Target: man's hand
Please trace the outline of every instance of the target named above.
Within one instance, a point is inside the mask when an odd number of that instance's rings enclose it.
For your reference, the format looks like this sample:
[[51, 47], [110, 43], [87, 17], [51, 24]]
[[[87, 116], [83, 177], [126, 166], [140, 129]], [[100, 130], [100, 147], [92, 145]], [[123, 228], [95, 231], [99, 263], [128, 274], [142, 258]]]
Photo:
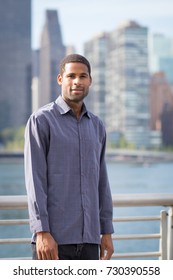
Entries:
[[36, 249], [39, 261], [40, 260], [55, 260], [59, 259], [58, 254], [58, 246], [56, 242], [52, 236], [49, 232], [39, 232], [38, 234], [37, 232]]
[[102, 234], [100, 249], [100, 259], [103, 260], [109, 260], [111, 257], [114, 251], [114, 250], [111, 234], [104, 234], [103, 236]]

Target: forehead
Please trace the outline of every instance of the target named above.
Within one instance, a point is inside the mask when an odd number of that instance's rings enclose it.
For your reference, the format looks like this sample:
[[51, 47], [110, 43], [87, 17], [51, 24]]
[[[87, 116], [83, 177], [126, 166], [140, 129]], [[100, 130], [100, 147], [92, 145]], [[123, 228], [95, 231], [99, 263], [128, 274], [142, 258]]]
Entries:
[[68, 73], [89, 73], [88, 68], [85, 64], [78, 62], [69, 62], [71, 63], [66, 63], [65, 66], [65, 72]]

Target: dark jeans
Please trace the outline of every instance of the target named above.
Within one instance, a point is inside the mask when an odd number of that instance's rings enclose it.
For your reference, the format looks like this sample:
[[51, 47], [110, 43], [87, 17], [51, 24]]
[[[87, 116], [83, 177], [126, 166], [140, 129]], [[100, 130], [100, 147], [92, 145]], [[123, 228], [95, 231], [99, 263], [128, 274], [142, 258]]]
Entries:
[[[99, 260], [99, 245], [95, 244], [91, 244], [85, 243], [83, 244], [78, 244], [62, 245], [58, 245], [58, 249], [59, 257], [60, 260]], [[32, 244], [32, 258], [33, 260], [37, 260], [38, 259], [36, 249], [36, 244]]]

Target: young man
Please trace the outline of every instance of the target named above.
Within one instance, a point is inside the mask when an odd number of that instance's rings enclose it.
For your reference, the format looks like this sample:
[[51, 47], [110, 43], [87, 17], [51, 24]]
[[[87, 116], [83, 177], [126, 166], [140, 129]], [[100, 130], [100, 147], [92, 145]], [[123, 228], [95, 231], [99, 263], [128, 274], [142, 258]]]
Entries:
[[32, 240], [33, 252], [33, 259], [40, 259], [44, 260], [49, 259], [84, 260], [99, 259], [110, 259], [113, 253], [113, 245], [111, 235], [113, 233], [112, 216], [112, 202], [105, 162], [105, 152], [106, 136], [105, 129], [101, 121], [97, 117], [87, 110], [83, 101], [87, 95], [92, 81], [90, 64], [86, 58], [77, 54], [72, 54], [63, 59], [60, 66], [60, 74], [58, 74], [57, 81], [61, 88], [61, 94], [56, 101], [44, 106], [31, 115], [26, 126], [25, 137], [25, 173], [30, 222], [30, 227], [33, 234]]

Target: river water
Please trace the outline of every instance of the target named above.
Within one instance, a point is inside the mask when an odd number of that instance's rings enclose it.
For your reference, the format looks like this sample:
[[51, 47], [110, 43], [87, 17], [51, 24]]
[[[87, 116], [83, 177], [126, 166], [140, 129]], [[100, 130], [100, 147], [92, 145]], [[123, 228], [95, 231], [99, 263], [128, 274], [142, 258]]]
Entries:
[[[130, 163], [108, 162], [107, 164], [108, 172], [112, 194], [121, 193], [173, 193], [173, 163], [156, 163], [151, 165]], [[24, 185], [24, 174], [23, 159], [0, 159], [0, 195], [25, 195], [26, 191]], [[151, 251], [158, 251], [159, 240], [130, 240], [128, 241], [116, 241], [114, 244], [116, 252]], [[159, 223], [157, 222], [142, 222], [128, 223], [116, 223], [114, 226], [115, 230], [115, 234], [146, 233], [157, 233], [159, 230]], [[0, 245], [0, 258], [17, 257], [30, 257], [31, 255], [30, 245]], [[29, 237], [31, 236], [28, 225], [21, 225], [19, 226], [0, 226], [0, 238], [6, 238]], [[136, 207], [131, 208], [114, 208], [114, 216], [128, 215], [158, 215], [161, 207]], [[21, 218], [28, 218], [28, 213], [24, 210], [0, 210], [0, 219]]]

